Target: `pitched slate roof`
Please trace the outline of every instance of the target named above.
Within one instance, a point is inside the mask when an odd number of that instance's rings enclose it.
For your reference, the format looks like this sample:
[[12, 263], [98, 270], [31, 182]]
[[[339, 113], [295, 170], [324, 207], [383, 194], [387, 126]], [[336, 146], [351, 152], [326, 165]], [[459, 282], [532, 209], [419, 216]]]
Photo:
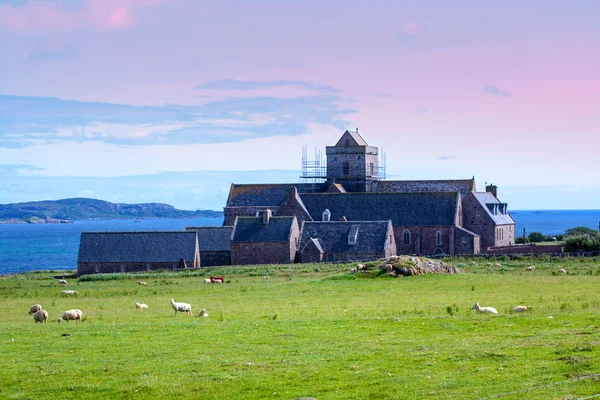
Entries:
[[[342, 222], [307, 222], [305, 221], [303, 225], [300, 248], [303, 249], [311, 241], [317, 241], [324, 253], [341, 253], [345, 252], [354, 253], [382, 253], [385, 251], [388, 229], [390, 221], [364, 221]], [[357, 239], [355, 244], [349, 244], [348, 238], [351, 234], [353, 229], [357, 231]]]
[[196, 252], [196, 232], [172, 231], [154, 231], [152, 232], [82, 232], [80, 242], [78, 263], [86, 263], [121, 262], [125, 263], [136, 262], [177, 262], [182, 258], [187, 261], [194, 261]]
[[475, 191], [475, 181], [473, 177], [472, 179], [456, 180], [408, 180], [386, 181], [380, 181], [377, 185], [377, 192], [455, 192], [459, 192], [464, 196], [470, 191]]
[[259, 207], [278, 206], [282, 203], [285, 198], [286, 190], [291, 187], [296, 187], [299, 193], [312, 185], [304, 184], [282, 183], [284, 184], [232, 184], [230, 190], [227, 202], [226, 207], [236, 207], [255, 206]]
[[349, 135], [349, 138], [354, 142], [350, 142], [351, 147], [352, 146], [369, 146], [366, 142], [358, 132], [351, 132], [347, 130], [346, 130], [335, 145], [336, 147], [341, 146], [345, 146], [345, 140]]
[[186, 226], [184, 231], [195, 231], [198, 235], [199, 251], [231, 251], [231, 242], [234, 226], [228, 226], [216, 227], [210, 226]]
[[233, 242], [288, 242], [290, 236], [293, 223], [297, 223], [295, 216], [279, 216], [270, 218], [268, 225], [263, 225], [263, 217], [237, 217], [234, 228]]
[[320, 222], [322, 212], [326, 209], [330, 209], [332, 221], [337, 221], [344, 215], [348, 221], [383, 221], [391, 219], [394, 226], [432, 226], [455, 225], [459, 197], [459, 193], [444, 192], [440, 193], [352, 193], [340, 194], [330, 193], [308, 194], [299, 194], [312, 219]]
[[507, 203], [502, 203], [492, 194], [488, 192], [472, 192], [472, 194], [475, 198], [482, 206], [490, 218], [498, 225], [511, 224], [515, 224], [514, 220], [507, 210], [504, 214], [499, 211], [495, 215], [493, 212], [493, 204], [502, 205], [506, 211], [507, 209]]

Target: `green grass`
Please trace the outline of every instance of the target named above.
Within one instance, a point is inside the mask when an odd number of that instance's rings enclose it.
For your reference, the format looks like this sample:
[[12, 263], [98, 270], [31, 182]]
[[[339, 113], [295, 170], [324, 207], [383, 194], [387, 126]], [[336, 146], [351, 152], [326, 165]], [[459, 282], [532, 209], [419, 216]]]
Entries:
[[[305, 396], [321, 399], [399, 399], [403, 398], [476, 399], [511, 392], [502, 399], [556, 399], [579, 398], [600, 393], [600, 377], [587, 377], [600, 371], [600, 263], [592, 259], [489, 261], [454, 260], [454, 264], [465, 269], [463, 274], [400, 278], [346, 273], [352, 265], [320, 265], [318, 274], [314, 265], [252, 267], [206, 271], [208, 275], [224, 275], [229, 282], [223, 285], [204, 285], [202, 276], [153, 275], [145, 279], [149, 286], [137, 286], [138, 275], [109, 280], [72, 281], [68, 288], [80, 291], [77, 298], [61, 297], [62, 288], [39, 272], [0, 280], [0, 389], [3, 398], [117, 398], [288, 399]], [[209, 318], [175, 316], [168, 299], [192, 303], [195, 316], [202, 307], [208, 309]], [[34, 323], [27, 311], [37, 301], [49, 312], [51, 321], [44, 325]], [[61, 312], [73, 308], [83, 310], [84, 322], [55, 323]], [[499, 309], [499, 316], [477, 315], [470, 307], [476, 302]], [[532, 312], [517, 316], [509, 311], [517, 304], [534, 306]], [[134, 309], [134, 301], [148, 303], [150, 309], [142, 311]], [[533, 274], [523, 270], [528, 265], [537, 265]], [[559, 267], [565, 268], [570, 274], [554, 274]], [[272, 279], [261, 278], [266, 270]]]

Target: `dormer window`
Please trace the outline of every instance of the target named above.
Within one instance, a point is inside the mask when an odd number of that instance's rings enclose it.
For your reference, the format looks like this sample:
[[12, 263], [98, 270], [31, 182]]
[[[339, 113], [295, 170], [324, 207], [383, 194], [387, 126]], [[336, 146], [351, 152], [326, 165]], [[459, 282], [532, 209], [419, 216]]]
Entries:
[[329, 222], [331, 217], [331, 211], [330, 213], [329, 209], [325, 209], [323, 213], [322, 214], [322, 221], [325, 222]]

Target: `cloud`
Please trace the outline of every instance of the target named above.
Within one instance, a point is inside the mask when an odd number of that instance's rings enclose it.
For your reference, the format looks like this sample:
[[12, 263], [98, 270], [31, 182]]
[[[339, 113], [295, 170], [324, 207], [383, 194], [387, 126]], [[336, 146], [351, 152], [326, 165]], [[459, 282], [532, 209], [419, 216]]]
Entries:
[[407, 34], [415, 34], [419, 29], [419, 25], [415, 22], [410, 22], [406, 24], [405, 24], [403, 28], [403, 31]]
[[61, 61], [73, 59], [76, 57], [77, 52], [75, 48], [71, 43], [55, 38], [41, 41], [36, 44], [30, 53], [27, 58], [27, 62], [48, 62]]
[[453, 155], [449, 156], [444, 156], [436, 157], [440, 160], [450, 160], [455, 159], [458, 157], [456, 156]]
[[205, 82], [196, 86], [196, 90], [222, 90], [243, 91], [247, 91], [268, 88], [291, 87], [294, 88], [314, 91], [320, 93], [336, 94], [341, 93], [341, 90], [335, 88], [327, 85], [317, 83], [298, 80], [285, 80], [263, 81], [237, 80], [235, 79], [226, 79], [222, 80], [218, 80]]
[[482, 89], [482, 93], [488, 95], [506, 97], [510, 97], [513, 95], [509, 92], [501, 90], [495, 85], [491, 85], [485, 84]]
[[26, 0], [21, 4], [16, 5], [6, 4], [0, 4], [0, 30], [21, 34], [42, 33], [70, 32], [88, 30], [99, 31], [114, 30], [130, 26], [134, 20], [133, 14], [136, 9], [162, 4], [165, 0], [90, 0], [68, 1], [48, 1]]
[[418, 107], [412, 110], [413, 115], [414, 114], [423, 114], [428, 112], [430, 111], [426, 108], [422, 107]]
[[159, 106], [137, 106], [107, 103], [85, 102], [38, 97], [0, 96], [0, 114], [4, 115], [0, 122], [0, 148], [18, 148], [35, 144], [67, 141], [90, 142], [99, 142], [124, 146], [221, 143], [276, 136], [294, 136], [308, 133], [310, 125], [330, 126], [341, 130], [349, 124], [343, 118], [355, 111], [341, 107], [339, 97], [323, 95], [288, 98], [266, 97], [250, 97], [215, 101], [197, 106], [169, 105]]
[[393, 95], [389, 93], [381, 92], [375, 92], [373, 93], [370, 94], [377, 97], [393, 97]]

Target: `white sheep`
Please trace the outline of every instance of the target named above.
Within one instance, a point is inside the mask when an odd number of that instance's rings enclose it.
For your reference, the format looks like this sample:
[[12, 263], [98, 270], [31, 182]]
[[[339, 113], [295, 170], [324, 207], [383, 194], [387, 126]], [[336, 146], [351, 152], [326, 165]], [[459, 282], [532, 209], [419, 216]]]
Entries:
[[39, 304], [33, 304], [30, 309], [29, 314], [34, 314], [39, 311], [42, 310], [42, 306]]
[[67, 295], [74, 295], [78, 294], [78, 291], [70, 290], [65, 290], [61, 291], [62, 294]]
[[527, 267], [526, 270], [527, 271], [533, 271], [535, 270], [535, 266], [532, 265], [532, 266]]
[[68, 285], [68, 282], [67, 281], [63, 279], [59, 279], [58, 282], [61, 285]]
[[82, 318], [82, 311], [77, 309], [73, 309], [71, 310], [66, 311], [62, 314], [61, 318], [58, 319], [58, 323], [62, 323], [63, 319], [65, 321], [74, 320], [77, 322], [81, 322]]
[[531, 306], [525, 306], [519, 305], [514, 307], [513, 312], [518, 313], [529, 311], [531, 308]]
[[499, 314], [495, 308], [491, 307], [481, 307], [478, 302], [476, 304], [472, 306], [472, 309], [478, 310], [476, 311], [480, 313]]
[[33, 317], [35, 322], [46, 323], [48, 319], [48, 315], [47, 311], [41, 309], [34, 313]]
[[198, 317], [208, 317], [208, 313], [207, 313], [206, 309], [203, 309], [199, 312]]
[[263, 276], [263, 279], [267, 280], [271, 278], [268, 276]]
[[494, 266], [497, 267], [501, 267], [501, 264], [499, 263], [495, 263]]
[[568, 272], [564, 269], [562, 268], [558, 270], [560, 271], [559, 272], [563, 274], [565, 274]]
[[139, 303], [136, 302], [135, 305], [136, 309], [148, 309], [148, 305], [147, 304]]
[[211, 280], [209, 278], [205, 278], [207, 279], [204, 279], [204, 283], [207, 284], [211, 284]]
[[366, 266], [363, 264], [357, 264], [357, 270], [359, 271], [366, 270]]
[[191, 305], [187, 303], [176, 302], [174, 301], [176, 300], [172, 299], [170, 301], [172, 306], [175, 311], [175, 315], [177, 315], [177, 312], [186, 312], [190, 317], [192, 314], [192, 310]]
[[355, 268], [351, 268], [350, 271], [352, 273], [356, 273], [357, 271], [357, 269]]
[[147, 282], [142, 281], [138, 281], [137, 283], [142, 286], [147, 286]]

